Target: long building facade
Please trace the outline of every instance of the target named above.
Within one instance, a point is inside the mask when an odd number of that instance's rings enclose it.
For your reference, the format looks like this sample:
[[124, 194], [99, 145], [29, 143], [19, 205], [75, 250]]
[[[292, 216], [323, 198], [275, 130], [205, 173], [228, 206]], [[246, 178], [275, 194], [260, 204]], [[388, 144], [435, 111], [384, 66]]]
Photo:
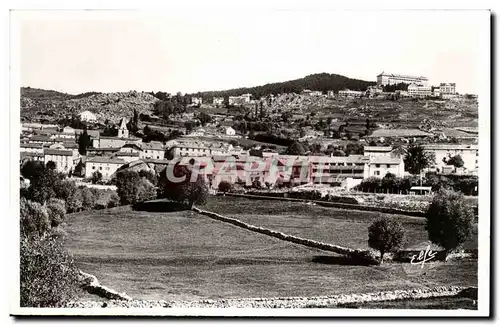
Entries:
[[402, 83], [410, 84], [414, 83], [420, 85], [427, 85], [428, 81], [428, 78], [423, 76], [418, 76], [404, 75], [394, 74], [383, 72], [377, 76], [377, 85], [385, 86], [386, 85], [392, 85]]

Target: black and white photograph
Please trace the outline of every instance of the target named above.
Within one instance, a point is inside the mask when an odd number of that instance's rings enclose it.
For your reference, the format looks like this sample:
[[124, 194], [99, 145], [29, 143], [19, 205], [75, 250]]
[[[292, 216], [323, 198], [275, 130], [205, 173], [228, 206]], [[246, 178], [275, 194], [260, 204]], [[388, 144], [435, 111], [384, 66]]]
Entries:
[[490, 72], [491, 12], [487, 10], [362, 10], [251, 8], [208, 6], [153, 10], [10, 10], [10, 169], [13, 222], [11, 247], [17, 263], [9, 267], [17, 277], [10, 282], [11, 315], [269, 316], [352, 316], [477, 317], [490, 315], [490, 128]]

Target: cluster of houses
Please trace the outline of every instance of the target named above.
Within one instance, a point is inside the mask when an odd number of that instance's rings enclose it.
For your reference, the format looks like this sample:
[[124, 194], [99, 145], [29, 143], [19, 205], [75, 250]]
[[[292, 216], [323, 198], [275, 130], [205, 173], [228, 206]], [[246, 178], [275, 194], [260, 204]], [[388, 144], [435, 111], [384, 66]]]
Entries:
[[[22, 124], [20, 150], [21, 161], [34, 160], [46, 164], [50, 161], [54, 162], [56, 170], [63, 173], [74, 174], [78, 165], [80, 175], [89, 178], [98, 170], [104, 180], [109, 180], [123, 165], [141, 161], [150, 164], [168, 165], [174, 159], [179, 161], [175, 164], [189, 164], [193, 158], [205, 162], [205, 172], [209, 177], [212, 187], [216, 187], [224, 180], [249, 186], [257, 181], [262, 184], [290, 183], [292, 185], [314, 183], [342, 185], [349, 188], [370, 177], [384, 177], [388, 172], [402, 178], [405, 174], [404, 161], [404, 153], [389, 146], [365, 146], [363, 155], [337, 156], [303, 156], [283, 155], [273, 152], [263, 152], [262, 157], [250, 156], [249, 151], [228, 143], [219, 141], [202, 141], [197, 138], [185, 138], [172, 140], [165, 143], [154, 141], [146, 143], [141, 139], [130, 135], [126, 125], [126, 119], [121, 119], [117, 136], [103, 136], [96, 130], [86, 130], [90, 140], [90, 145], [86, 150], [86, 155], [80, 155], [78, 142], [79, 136], [85, 131], [66, 126], [61, 130], [58, 125]], [[435, 160], [433, 168], [442, 173], [478, 174], [478, 144], [446, 144], [434, 143], [424, 145], [425, 150], [434, 154]], [[417, 129], [379, 129], [365, 137], [365, 141], [375, 140], [382, 141], [388, 138], [412, 139], [416, 141], [434, 135], [428, 132]], [[447, 165], [447, 160], [459, 154], [464, 163], [463, 167], [456, 169]], [[473, 137], [470, 130], [460, 130], [452, 129], [453, 132]], [[226, 173], [227, 161], [234, 165], [236, 173]], [[442, 130], [444, 136], [450, 130]]]

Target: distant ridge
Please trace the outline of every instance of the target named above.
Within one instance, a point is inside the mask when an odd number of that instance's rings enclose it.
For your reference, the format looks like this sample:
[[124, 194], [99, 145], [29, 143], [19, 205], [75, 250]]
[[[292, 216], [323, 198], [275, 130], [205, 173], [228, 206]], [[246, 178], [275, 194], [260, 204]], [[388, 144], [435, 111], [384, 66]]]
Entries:
[[246, 93], [250, 93], [257, 98], [271, 94], [292, 93], [299, 93], [303, 90], [306, 89], [325, 92], [332, 90], [336, 92], [345, 88], [353, 90], [366, 90], [368, 86], [375, 85], [376, 82], [353, 79], [337, 74], [320, 73], [309, 75], [303, 78], [282, 82], [271, 83], [259, 86], [239, 88], [219, 91], [213, 91], [199, 92], [191, 95], [201, 96], [205, 98], [228, 96], [238, 96]]

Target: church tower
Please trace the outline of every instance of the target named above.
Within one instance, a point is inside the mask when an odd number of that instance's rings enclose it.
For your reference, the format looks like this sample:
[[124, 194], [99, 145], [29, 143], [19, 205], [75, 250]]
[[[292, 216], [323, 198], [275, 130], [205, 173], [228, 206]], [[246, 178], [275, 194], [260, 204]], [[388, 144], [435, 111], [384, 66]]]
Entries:
[[118, 137], [121, 138], [129, 138], [129, 132], [126, 125], [126, 121], [125, 118], [122, 118], [118, 132]]

